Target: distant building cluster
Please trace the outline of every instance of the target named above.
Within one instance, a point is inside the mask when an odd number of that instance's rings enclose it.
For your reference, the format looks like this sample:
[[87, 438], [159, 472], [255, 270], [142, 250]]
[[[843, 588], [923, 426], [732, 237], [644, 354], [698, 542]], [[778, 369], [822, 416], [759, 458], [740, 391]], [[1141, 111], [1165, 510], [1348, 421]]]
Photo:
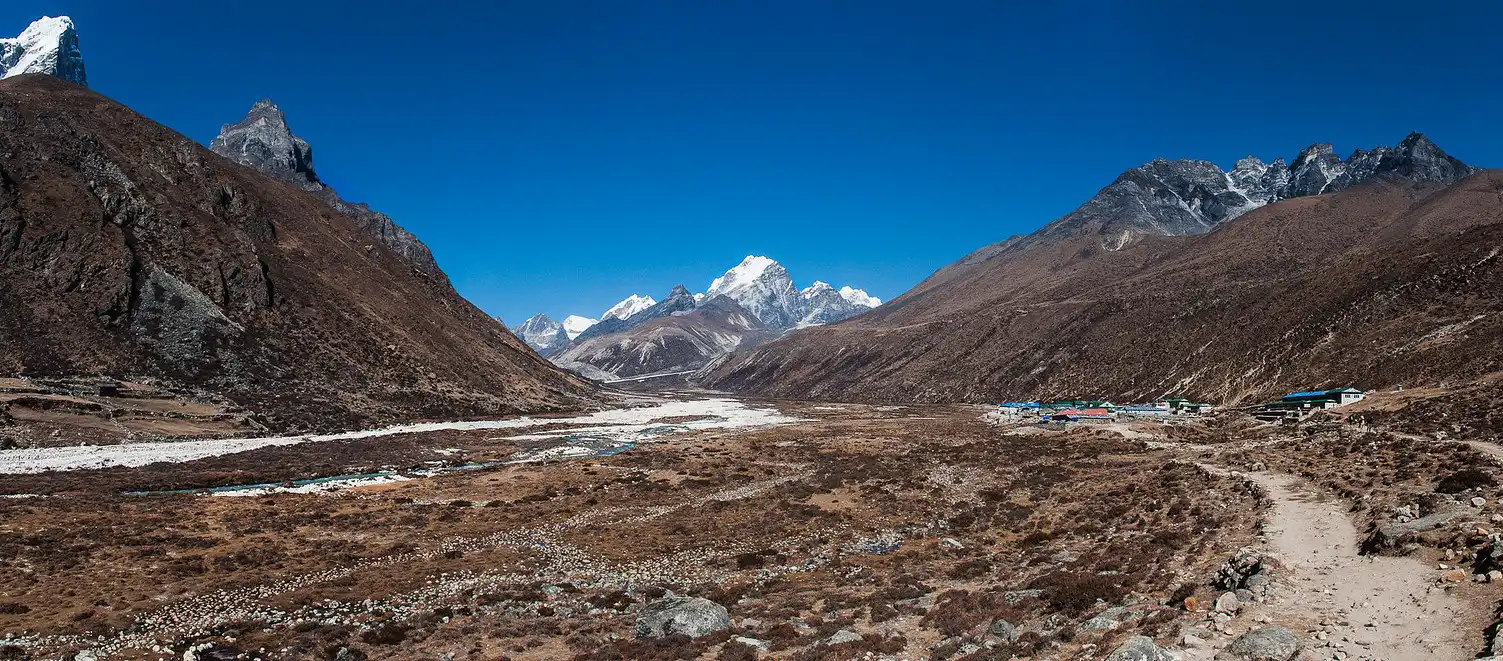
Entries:
[[[1173, 416], [1198, 416], [1211, 412], [1215, 407], [1211, 404], [1195, 402], [1184, 398], [1168, 398], [1147, 403], [1119, 404], [1103, 400], [1065, 400], [1050, 402], [1026, 401], [1010, 401], [999, 404], [999, 412], [1005, 416], [1025, 421], [1036, 420], [1041, 423], [1105, 423], [1125, 420], [1167, 418]], [[1327, 390], [1295, 392], [1274, 401], [1247, 409], [1253, 416], [1263, 420], [1294, 419], [1302, 418], [1317, 410], [1324, 410], [1357, 402], [1365, 397], [1365, 392], [1352, 388], [1339, 388]]]
[[1039, 422], [1074, 423], [1104, 423], [1133, 418], [1155, 418], [1182, 415], [1198, 415], [1211, 411], [1214, 406], [1181, 398], [1172, 398], [1146, 403], [1120, 405], [1106, 400], [1066, 400], [1043, 403], [1035, 401], [1021, 402], [1006, 402], [1000, 405], [1000, 411], [1005, 415], [1022, 419], [1037, 418]]

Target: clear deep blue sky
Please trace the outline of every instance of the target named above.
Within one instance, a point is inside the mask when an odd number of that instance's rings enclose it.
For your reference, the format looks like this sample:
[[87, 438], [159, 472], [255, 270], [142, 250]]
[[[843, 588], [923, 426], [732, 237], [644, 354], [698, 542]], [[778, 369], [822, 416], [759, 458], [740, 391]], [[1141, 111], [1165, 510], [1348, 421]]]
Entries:
[[281, 104], [296, 132], [314, 144], [317, 170], [345, 196], [388, 213], [427, 242], [462, 294], [513, 324], [534, 313], [591, 315], [633, 291], [660, 297], [680, 281], [695, 291], [750, 252], [782, 260], [802, 287], [814, 279], [861, 286], [886, 300], [974, 248], [1037, 227], [1077, 206], [1124, 169], [1156, 157], [1209, 159], [1227, 168], [1240, 156], [1288, 157], [1312, 142], [1333, 142], [1339, 153], [1394, 142], [1419, 129], [1453, 154], [1479, 166], [1503, 166], [1503, 116], [1500, 112], [1503, 2], [1105, 2], [1013, 7], [1001, 2], [765, 0], [446, 2], [155, 2], [11, 0], [0, 5], [0, 33], [15, 34], [39, 14], [70, 14], [78, 23], [91, 87], [205, 144], [263, 95]]

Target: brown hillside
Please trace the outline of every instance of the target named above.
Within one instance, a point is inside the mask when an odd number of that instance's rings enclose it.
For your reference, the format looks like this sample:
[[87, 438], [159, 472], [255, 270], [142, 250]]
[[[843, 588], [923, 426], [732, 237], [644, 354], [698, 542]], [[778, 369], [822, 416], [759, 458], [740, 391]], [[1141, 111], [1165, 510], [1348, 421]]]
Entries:
[[983, 249], [934, 275], [902, 297], [868, 314], [831, 326], [801, 330], [775, 342], [733, 355], [700, 377], [710, 387], [779, 396], [882, 401], [989, 401], [1005, 398], [1083, 396], [1136, 399], [1178, 394], [1236, 403], [1293, 389], [1350, 384], [1368, 388], [1459, 379], [1499, 369], [1503, 273], [1497, 254], [1503, 246], [1503, 173], [1488, 170], [1452, 185], [1377, 180], [1336, 194], [1290, 199], [1253, 211], [1205, 235], [1186, 237], [1142, 236], [1115, 250], [1101, 235], [1085, 232], [1048, 241], [1012, 241]]
[[329, 427], [426, 417], [446, 417], [579, 407], [593, 396], [587, 383], [551, 367], [489, 317], [360, 231], [353, 221], [304, 191], [218, 157], [190, 140], [87, 89], [45, 76], [24, 76], [0, 81], [0, 348], [0, 373], [148, 375], [229, 397], [280, 427]]

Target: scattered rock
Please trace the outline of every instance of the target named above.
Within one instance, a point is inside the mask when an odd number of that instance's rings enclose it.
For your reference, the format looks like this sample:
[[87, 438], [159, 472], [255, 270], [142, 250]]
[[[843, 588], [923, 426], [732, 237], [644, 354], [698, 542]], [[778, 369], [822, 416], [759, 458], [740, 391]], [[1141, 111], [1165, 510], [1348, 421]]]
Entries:
[[1138, 635], [1130, 638], [1114, 650], [1106, 657], [1104, 661], [1175, 661], [1174, 657], [1160, 647], [1149, 637]]
[[1218, 569], [1213, 584], [1223, 590], [1232, 590], [1251, 587], [1247, 583], [1251, 577], [1264, 574], [1268, 564], [1262, 553], [1250, 548], [1241, 548]]
[[1470, 500], [1473, 507], [1480, 508], [1484, 507], [1486, 504], [1486, 500], [1481, 497], [1475, 497]]
[[1109, 608], [1083, 623], [1083, 627], [1089, 629], [1114, 629], [1123, 621], [1134, 619], [1134, 614], [1125, 608], [1118, 606]]
[[710, 600], [696, 597], [665, 597], [647, 605], [639, 616], [635, 628], [636, 636], [646, 638], [659, 638], [674, 634], [681, 634], [694, 638], [731, 628], [732, 624], [726, 608]]
[[1460, 569], [1454, 569], [1442, 573], [1439, 579], [1443, 582], [1452, 583], [1459, 583], [1464, 582], [1467, 578], [1467, 572]]
[[953, 550], [960, 550], [965, 548], [961, 542], [953, 538], [945, 538], [938, 544], [943, 548]]
[[831, 646], [838, 645], [860, 641], [864, 638], [858, 633], [845, 629], [838, 631], [823, 641], [822, 645]]
[[1038, 598], [1042, 596], [1044, 591], [1040, 589], [1026, 589], [1006, 592], [1002, 595], [1003, 601], [1009, 605], [1018, 603], [1025, 599], [1032, 598]]
[[1274, 626], [1251, 631], [1235, 639], [1217, 658], [1240, 661], [1292, 661], [1300, 652], [1302, 645], [1298, 637], [1288, 629]]
[[731, 639], [735, 642], [752, 648], [764, 653], [769, 652], [772, 645], [771, 641], [763, 640], [755, 638], [742, 636], [738, 636]]

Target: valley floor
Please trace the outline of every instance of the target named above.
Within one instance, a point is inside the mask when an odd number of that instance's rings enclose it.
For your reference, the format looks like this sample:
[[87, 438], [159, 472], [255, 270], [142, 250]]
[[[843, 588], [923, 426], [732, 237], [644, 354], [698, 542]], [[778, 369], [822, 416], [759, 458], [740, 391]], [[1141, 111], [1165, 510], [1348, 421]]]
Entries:
[[[1454, 496], [1435, 494], [1437, 484], [1470, 470], [1498, 470], [1490, 450], [1334, 417], [1303, 428], [1262, 427], [1229, 415], [1206, 421], [1050, 429], [998, 423], [976, 406], [895, 407], [669, 399], [650, 406], [577, 417], [429, 425], [323, 437], [217, 440], [211, 451], [147, 445], [0, 451], [0, 538], [0, 658], [50, 658], [85, 650], [95, 658], [426, 659], [1101, 658], [1139, 633], [1189, 659], [1209, 659], [1249, 630], [1283, 625], [1299, 637], [1311, 658], [1469, 660], [1483, 651], [1503, 584], [1473, 582], [1495, 539], [1497, 486], [1479, 483]], [[710, 599], [727, 608], [731, 628], [701, 637], [638, 638], [634, 630], [644, 606], [670, 593]]]

